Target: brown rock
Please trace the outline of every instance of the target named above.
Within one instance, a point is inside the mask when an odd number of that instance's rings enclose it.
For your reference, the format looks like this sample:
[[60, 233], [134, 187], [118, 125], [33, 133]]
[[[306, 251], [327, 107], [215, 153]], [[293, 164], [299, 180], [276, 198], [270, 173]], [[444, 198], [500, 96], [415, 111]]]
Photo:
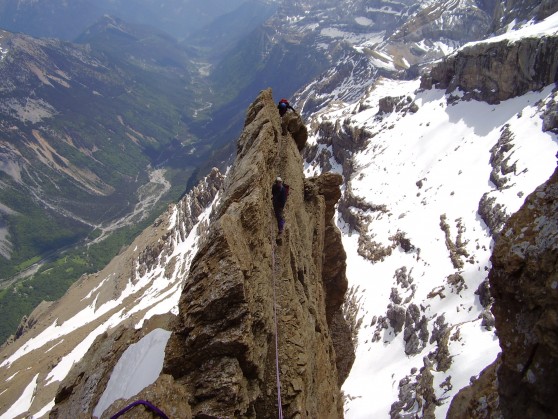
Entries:
[[[156, 382], [147, 387], [138, 394], [132, 398], [127, 400], [118, 400], [108, 409], [103, 414], [101, 418], [109, 418], [136, 401], [141, 400], [149, 401], [154, 406], [162, 411], [169, 418], [191, 419], [192, 415], [190, 407], [188, 404], [189, 395], [182, 386], [178, 385], [170, 375], [161, 375]], [[159, 416], [154, 414], [151, 410], [141, 405], [134, 407], [125, 414], [122, 418], [147, 419], [152, 419]]]
[[301, 151], [305, 148], [308, 135], [308, 131], [300, 115], [289, 112], [283, 116], [283, 123], [286, 127], [288, 132], [292, 135], [292, 137], [296, 144], [299, 151]]
[[[91, 418], [94, 410], [102, 395], [112, 373], [114, 367], [126, 349], [132, 344], [137, 342], [153, 330], [160, 327], [168, 329], [170, 316], [158, 316], [149, 320], [142, 329], [137, 330], [122, 326], [108, 334], [100, 335], [95, 341], [85, 357], [73, 367], [68, 375], [59, 386], [55, 399], [56, 405], [50, 414], [50, 419], [63, 418]], [[111, 417], [105, 413], [103, 417]], [[141, 397], [137, 396], [134, 400]]]
[[[338, 313], [347, 287], [345, 275], [345, 256], [338, 231], [332, 221], [335, 205], [340, 195], [341, 176], [329, 174], [304, 181], [299, 143], [282, 134], [281, 122], [270, 90], [265, 90], [249, 108], [244, 130], [237, 144], [237, 159], [227, 178], [221, 204], [215, 211], [207, 237], [193, 261], [180, 302], [180, 314], [167, 348], [164, 371], [169, 374], [191, 394], [190, 404], [194, 417], [271, 417], [277, 413], [274, 310], [277, 310], [278, 351], [283, 412], [289, 417], [339, 418], [343, 416], [337, 360], [332, 334], [344, 332]], [[286, 222], [282, 247], [275, 244], [276, 224], [271, 205], [271, 185], [278, 174], [291, 188], [285, 212]], [[294, 120], [288, 118], [287, 125], [291, 134], [304, 131], [291, 128]], [[344, 364], [342, 376], [346, 376], [349, 367]]]
[[497, 390], [497, 381], [496, 372], [500, 364], [500, 357], [495, 362], [482, 371], [478, 379], [474, 380], [471, 386], [466, 387], [459, 392], [452, 400], [447, 416], [448, 419], [501, 419], [502, 415], [499, 408], [499, 396]]

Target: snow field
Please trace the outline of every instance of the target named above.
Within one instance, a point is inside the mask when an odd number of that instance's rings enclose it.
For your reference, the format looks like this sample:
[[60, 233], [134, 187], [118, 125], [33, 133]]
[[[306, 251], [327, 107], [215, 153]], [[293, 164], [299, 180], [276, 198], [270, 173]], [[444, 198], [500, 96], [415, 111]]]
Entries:
[[[477, 102], [458, 102], [449, 106], [445, 93], [438, 90], [417, 92], [418, 82], [380, 80], [362, 103], [371, 107], [357, 114], [353, 104], [336, 105], [316, 117], [319, 121], [343, 121], [349, 117], [353, 127], [365, 128], [375, 135], [368, 142], [365, 150], [352, 156], [357, 168], [350, 180], [353, 194], [375, 205], [386, 205], [387, 212], [366, 212], [371, 218], [368, 236], [385, 247], [391, 244], [390, 237], [401, 230], [416, 248], [408, 254], [398, 247], [384, 260], [373, 263], [358, 256], [358, 233], [352, 233], [342, 220], [338, 221], [347, 255], [347, 276], [351, 287], [357, 288], [362, 322], [355, 364], [342, 389], [348, 397], [345, 407], [347, 418], [388, 418], [391, 404], [398, 399], [399, 381], [410, 374], [412, 368], [421, 369], [425, 355], [436, 349], [436, 343], [429, 343], [417, 356], [407, 356], [404, 351], [403, 332], [395, 336], [392, 328], [382, 329], [380, 342], [371, 342], [377, 326], [371, 324], [374, 317], [385, 316], [392, 288], [396, 288], [403, 299], [411, 295], [411, 290], [400, 288], [394, 278], [395, 271], [405, 266], [416, 287], [412, 303], [423, 306], [431, 334], [434, 320], [442, 314], [456, 340], [448, 342], [453, 364], [447, 372], [433, 370], [435, 393], [444, 402], [436, 411], [436, 417], [445, 418], [451, 398], [494, 359], [500, 350], [495, 334], [481, 326], [480, 314], [483, 308], [474, 292], [488, 274], [493, 243], [489, 231], [477, 212], [481, 197], [487, 192], [511, 214], [518, 210], [527, 195], [548, 178], [554, 169], [558, 143], [555, 135], [542, 132], [539, 104], [551, 96], [553, 86], [495, 105]], [[499, 140], [505, 126], [511, 131], [513, 147], [504, 154], [516, 167], [515, 172], [506, 175], [508, 188], [499, 192], [491, 181], [490, 150]], [[416, 113], [393, 113], [377, 118], [379, 99], [386, 96], [410, 96], [419, 107]], [[453, 267], [446, 244], [446, 237], [440, 226], [442, 214], [449, 227], [450, 240], [455, 244], [461, 227], [461, 241], [470, 257], [460, 257], [464, 264], [459, 270]], [[467, 286], [459, 293], [445, 281], [448, 275], [458, 272]], [[307, 176], [320, 174], [319, 166], [307, 164], [304, 171]], [[332, 159], [333, 170], [341, 173], [341, 167]], [[440, 386], [449, 376], [451, 388]], [[317, 137], [311, 136], [308, 143], [316, 143]], [[439, 290], [444, 295], [429, 295]]]

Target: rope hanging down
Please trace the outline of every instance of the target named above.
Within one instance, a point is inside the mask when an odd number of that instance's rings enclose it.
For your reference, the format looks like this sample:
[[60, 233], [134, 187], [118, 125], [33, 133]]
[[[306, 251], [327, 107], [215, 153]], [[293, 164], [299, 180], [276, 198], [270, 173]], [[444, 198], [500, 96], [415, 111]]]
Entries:
[[[275, 330], [275, 356], [276, 378], [277, 392], [278, 414], [278, 419], [283, 419], [281, 389], [280, 377], [279, 360], [278, 326], [277, 315], [276, 281], [276, 253], [275, 255], [276, 244], [274, 239], [273, 226], [273, 215], [270, 218], [270, 237], [272, 248], [272, 271], [273, 293], [274, 324]], [[275, 157], [274, 168], [278, 167], [280, 156], [282, 149], [282, 143], [283, 139], [281, 135], [279, 135], [278, 149]]]
[[278, 333], [277, 310], [276, 287], [276, 271], [275, 250], [275, 246], [273, 242], [273, 230], [271, 227], [272, 253], [272, 260], [273, 288], [274, 310], [275, 341], [275, 359], [277, 388], [278, 410], [278, 415], [279, 419], [283, 419], [282, 406], [280, 377], [278, 347], [279, 349], [278, 340]]

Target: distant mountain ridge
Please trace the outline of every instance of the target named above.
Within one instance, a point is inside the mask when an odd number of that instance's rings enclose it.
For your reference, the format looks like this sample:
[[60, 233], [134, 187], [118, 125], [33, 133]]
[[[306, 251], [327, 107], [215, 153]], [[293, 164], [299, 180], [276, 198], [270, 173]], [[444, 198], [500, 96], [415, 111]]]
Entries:
[[52, 37], [72, 41], [86, 29], [104, 15], [113, 15], [132, 23], [147, 24], [165, 31], [179, 39], [191, 34], [211, 22], [219, 16], [230, 12], [241, 6], [247, 0], [208, 0], [201, 2], [190, 0], [170, 0], [162, 4], [158, 1], [152, 0], [131, 3], [124, 0], [77, 0], [69, 2], [58, 0], [45, 0], [36, 2], [21, 0], [0, 0], [0, 27], [13, 32], [22, 32], [37, 37]]
[[[357, 7], [357, 14], [371, 22], [376, 22], [376, 14], [381, 16], [391, 11], [396, 12], [391, 24], [378, 31], [373, 23], [367, 28], [353, 24], [344, 26], [345, 33], [338, 33], [332, 38], [349, 43], [354, 47], [343, 51], [336, 64], [322, 73], [310, 84], [296, 93], [296, 101], [309, 113], [315, 112], [334, 100], [355, 100], [366, 92], [377, 77], [383, 76], [407, 79], [418, 77], [420, 71], [468, 42], [483, 39], [507, 30], [512, 22], [518, 25], [532, 19], [540, 20], [558, 11], [558, 4], [546, 1], [512, 1], [506, 2], [450, 0], [442, 1], [402, 2], [395, 7], [407, 6], [397, 10], [389, 1], [383, 6], [381, 1], [375, 3], [375, 7], [367, 7], [366, 2], [350, 1], [344, 10]], [[364, 30], [369, 36], [360, 38]]]

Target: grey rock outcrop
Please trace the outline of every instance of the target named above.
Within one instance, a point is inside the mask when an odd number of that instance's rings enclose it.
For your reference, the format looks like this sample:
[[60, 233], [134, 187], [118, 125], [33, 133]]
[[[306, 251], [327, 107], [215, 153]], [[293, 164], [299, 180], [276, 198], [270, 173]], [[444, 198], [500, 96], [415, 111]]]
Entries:
[[[501, 356], [493, 365], [486, 369], [470, 388], [463, 389], [453, 401], [448, 418], [554, 418], [558, 416], [558, 406], [555, 401], [558, 396], [558, 225], [558, 169], [549, 180], [529, 195], [521, 209], [510, 217], [496, 243], [491, 261], [493, 266], [489, 274], [490, 292], [494, 300], [492, 308], [496, 330], [502, 351]], [[483, 405], [477, 401], [482, 398], [487, 401]]]
[[493, 16], [492, 29], [494, 31], [505, 32], [510, 24], [514, 22], [523, 22], [531, 20], [540, 21], [558, 11], [558, 4], [553, 0], [508, 0], [504, 1], [494, 0], [484, 0], [485, 7], [491, 10]]
[[[456, 39], [464, 41], [468, 41], [478, 39], [488, 32], [491, 17], [474, 2], [468, 2], [466, 7], [459, 3], [443, 2], [432, 2], [428, 6], [421, 9], [410, 19], [405, 23], [393, 37], [396, 39], [402, 39], [408, 42], [419, 42], [425, 39], [433, 40], [444, 39]], [[459, 17], [455, 19], [448, 19], [448, 15], [454, 15]]]
[[526, 38], [510, 43], [508, 39], [497, 42], [480, 43], [461, 49], [456, 53], [444, 59], [421, 79], [421, 88], [429, 89], [433, 87], [444, 89], [450, 94], [458, 89], [465, 93], [465, 98], [485, 101], [492, 104], [524, 94], [529, 91], [538, 90], [558, 81], [558, 36], [544, 36], [544, 37]]
[[406, 316], [406, 310], [404, 306], [399, 305], [395, 305], [390, 307], [389, 306], [385, 316], [389, 319], [391, 327], [393, 328], [395, 333], [400, 333], [403, 329], [404, 324], [405, 326]]
[[543, 418], [558, 417], [558, 406], [555, 401], [558, 394], [558, 224], [558, 169], [548, 181], [528, 197], [520, 210], [510, 218], [495, 247], [492, 258], [493, 267], [489, 275], [491, 290], [494, 301], [492, 311], [494, 315], [496, 328], [502, 350], [502, 364], [497, 373], [498, 378], [501, 410], [505, 417], [519, 417], [519, 412], [523, 412], [523, 416]]
[[552, 100], [549, 101], [544, 112], [543, 117], [543, 126], [542, 128], [545, 133], [549, 131], [555, 133], [553, 134], [558, 134], [558, 104], [555, 96]]
[[501, 204], [496, 202], [495, 198], [489, 196], [489, 193], [484, 193], [480, 200], [477, 212], [487, 226], [492, 236], [495, 238], [499, 237], [500, 233], [509, 217], [505, 210], [505, 207]]
[[[331, 146], [333, 156], [343, 167], [343, 175], [347, 180], [353, 172], [353, 166], [352, 155], [365, 147], [367, 141], [372, 135], [364, 128], [352, 127], [349, 120], [345, 120], [341, 123], [338, 121], [334, 124], [328, 121], [321, 123], [318, 128], [318, 139], [317, 144]], [[322, 154], [328, 154], [323, 156], [317, 156], [317, 147], [305, 150], [306, 162], [316, 160], [320, 162], [324, 172], [331, 168], [329, 160], [332, 156], [327, 149], [322, 149]]]
[[414, 355], [418, 354], [423, 350], [427, 343], [429, 338], [428, 326], [428, 322], [425, 316], [421, 314], [420, 308], [414, 304], [410, 304], [406, 312], [405, 325], [404, 331], [405, 351], [406, 355]]
[[389, 96], [380, 99], [378, 104], [379, 108], [378, 115], [391, 113], [395, 111], [398, 112], [407, 112], [416, 113], [418, 110], [418, 105], [409, 97], [399, 96], [401, 97], [395, 97]]
[[193, 187], [191, 191], [178, 203], [179, 209], [181, 212], [181, 217], [185, 222], [179, 226], [180, 230], [181, 238], [185, 238], [193, 228], [198, 218], [202, 213], [211, 203], [219, 190], [223, 188], [225, 176], [216, 168], [213, 168], [207, 176], [201, 180], [199, 184]]

